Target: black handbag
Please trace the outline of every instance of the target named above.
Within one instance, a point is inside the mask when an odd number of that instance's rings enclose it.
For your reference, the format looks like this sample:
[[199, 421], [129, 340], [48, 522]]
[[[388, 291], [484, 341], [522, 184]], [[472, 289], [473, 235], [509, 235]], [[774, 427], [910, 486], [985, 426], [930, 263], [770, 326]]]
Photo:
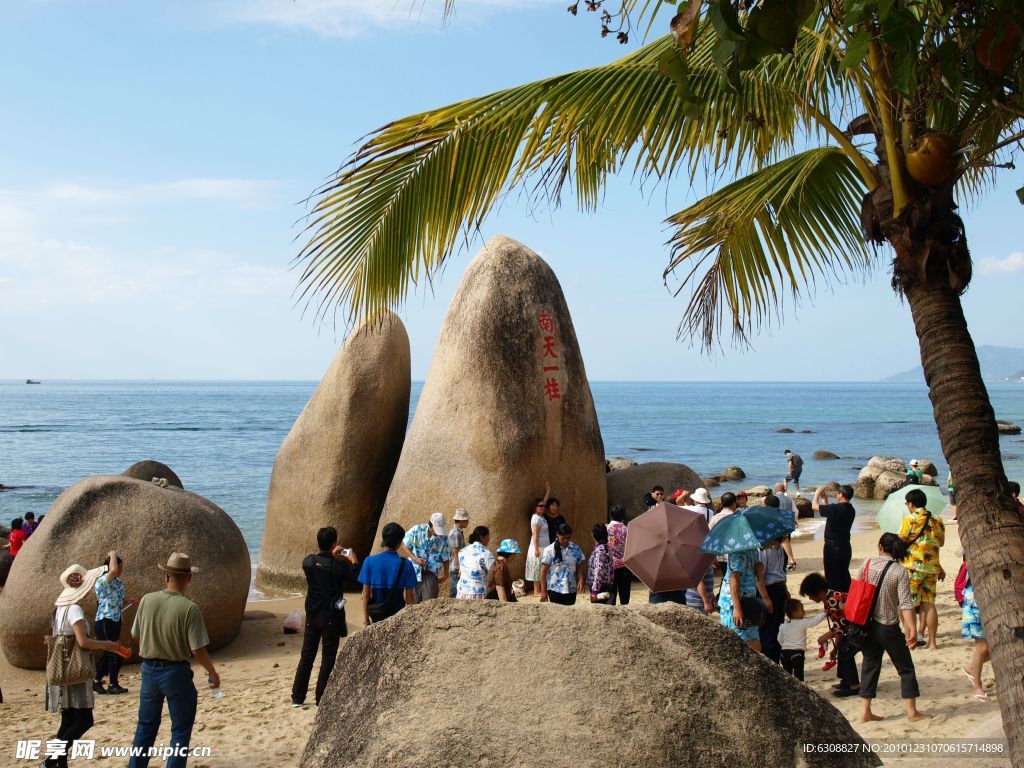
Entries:
[[398, 588], [403, 570], [407, 566], [407, 561], [403, 559], [398, 567], [394, 581], [388, 592], [387, 596], [380, 602], [372, 603], [367, 606], [367, 613], [374, 624], [389, 618], [399, 612], [405, 605], [403, 590]]
[[750, 596], [742, 596], [740, 600], [740, 605], [744, 618], [744, 622], [740, 628], [750, 628], [755, 627], [759, 628], [765, 624], [767, 617], [767, 607], [763, 600], [758, 597]]
[[[863, 625], [852, 624], [837, 646], [837, 655], [851, 656], [862, 651], [868, 636], [867, 624]], [[888, 570], [895, 562], [890, 560], [884, 567], [878, 580], [868, 616], [868, 624], [872, 619], [877, 602], [879, 593]]]

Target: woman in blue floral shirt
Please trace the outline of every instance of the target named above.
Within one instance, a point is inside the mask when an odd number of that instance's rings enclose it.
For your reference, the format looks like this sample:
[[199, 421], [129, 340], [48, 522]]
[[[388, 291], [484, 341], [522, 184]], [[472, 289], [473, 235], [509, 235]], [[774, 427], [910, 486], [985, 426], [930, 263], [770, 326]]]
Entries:
[[469, 546], [460, 549], [458, 556], [459, 562], [459, 577], [456, 599], [483, 600], [487, 592], [487, 583], [488, 573], [495, 560], [494, 556], [487, 547], [489, 540], [489, 529], [484, 526], [476, 526], [470, 535], [469, 540]]
[[743, 627], [744, 618], [739, 598], [743, 596], [756, 596], [757, 592], [756, 578], [757, 550], [752, 549], [729, 554], [718, 603], [720, 611], [720, 619], [723, 626], [731, 630], [744, 640], [755, 650], [760, 650], [759, 628], [757, 626]]
[[550, 602], [563, 605], [575, 605], [577, 593], [583, 590], [585, 557], [579, 546], [571, 541], [572, 529], [567, 523], [561, 523], [556, 530], [556, 541], [544, 549], [541, 560], [541, 583], [543, 594]]
[[592, 534], [595, 544], [590, 557], [588, 567], [587, 580], [590, 590], [590, 601], [594, 603], [613, 604], [615, 592], [613, 556], [609, 544], [609, 534], [605, 525], [598, 523], [592, 527]]

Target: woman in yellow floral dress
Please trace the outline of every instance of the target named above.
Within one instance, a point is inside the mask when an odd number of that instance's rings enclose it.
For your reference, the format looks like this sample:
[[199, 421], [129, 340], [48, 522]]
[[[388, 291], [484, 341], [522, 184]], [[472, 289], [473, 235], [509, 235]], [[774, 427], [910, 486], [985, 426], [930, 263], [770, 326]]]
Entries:
[[939, 561], [939, 552], [945, 541], [944, 525], [940, 516], [926, 509], [927, 497], [921, 489], [912, 489], [905, 496], [908, 513], [903, 519], [899, 533], [900, 538], [907, 544], [908, 555], [901, 561], [910, 576], [910, 589], [915, 608], [918, 612], [918, 643], [924, 642], [923, 636], [927, 632], [927, 649], [936, 649], [938, 616], [935, 604], [937, 581], [946, 577]]

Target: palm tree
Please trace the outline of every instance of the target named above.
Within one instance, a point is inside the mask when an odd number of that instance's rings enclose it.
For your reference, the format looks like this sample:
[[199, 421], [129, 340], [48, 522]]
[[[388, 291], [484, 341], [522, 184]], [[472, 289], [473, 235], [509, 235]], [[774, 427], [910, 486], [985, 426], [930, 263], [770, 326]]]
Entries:
[[[508, 189], [523, 185], [557, 204], [567, 183], [583, 209], [593, 209], [609, 175], [625, 169], [640, 178], [695, 175], [705, 169], [739, 177], [668, 219], [674, 229], [668, 268], [692, 294], [679, 330], [711, 347], [727, 325], [739, 341], [776, 319], [784, 292], [797, 296], [815, 283], [891, 261], [893, 287], [910, 306], [943, 451], [957, 484], [962, 538], [989, 634], [1002, 714], [1015, 766], [1024, 766], [1024, 589], [1024, 525], [1008, 492], [995, 420], [959, 299], [971, 279], [971, 260], [956, 201], [981, 195], [1024, 134], [1024, 67], [1021, 62], [1021, 9], [1015, 0], [866, 0], [810, 5], [800, 0], [764, 0], [740, 12], [727, 0], [685, 8], [673, 21], [673, 32], [607, 65], [564, 74], [397, 120], [375, 131], [353, 157], [316, 192], [306, 244], [300, 255], [303, 294], [327, 312], [341, 304], [355, 321], [401, 302], [411, 283], [430, 277]], [[656, 14], [658, 2], [643, 0], [645, 13]], [[626, 11], [642, 0], [625, 0]]]

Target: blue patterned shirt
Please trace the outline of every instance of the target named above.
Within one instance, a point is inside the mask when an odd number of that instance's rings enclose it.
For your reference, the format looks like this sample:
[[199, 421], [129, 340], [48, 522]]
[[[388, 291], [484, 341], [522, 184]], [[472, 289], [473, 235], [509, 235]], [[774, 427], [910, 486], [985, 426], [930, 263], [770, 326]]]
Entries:
[[468, 595], [485, 595], [487, 591], [487, 581], [488, 573], [495, 560], [494, 556], [481, 542], [475, 542], [467, 547], [460, 549], [458, 557], [459, 564], [457, 592]]
[[96, 620], [109, 619], [115, 621], [120, 621], [122, 617], [122, 606], [125, 594], [125, 585], [118, 577], [108, 581], [106, 576], [102, 576], [95, 583], [94, 590], [97, 600], [97, 606]]
[[576, 578], [577, 566], [585, 562], [585, 556], [580, 547], [574, 542], [570, 542], [566, 547], [562, 548], [562, 560], [558, 561], [555, 557], [555, 544], [551, 544], [543, 550], [541, 563], [548, 566], [547, 590], [563, 594], [572, 594], [577, 592], [577, 582]]
[[[436, 575], [440, 575], [442, 568], [450, 559], [450, 549], [447, 535], [435, 535], [430, 524], [417, 524], [408, 530], [403, 540], [406, 546], [414, 556], [426, 560], [426, 569]], [[413, 562], [418, 582], [422, 582], [422, 567]]]

